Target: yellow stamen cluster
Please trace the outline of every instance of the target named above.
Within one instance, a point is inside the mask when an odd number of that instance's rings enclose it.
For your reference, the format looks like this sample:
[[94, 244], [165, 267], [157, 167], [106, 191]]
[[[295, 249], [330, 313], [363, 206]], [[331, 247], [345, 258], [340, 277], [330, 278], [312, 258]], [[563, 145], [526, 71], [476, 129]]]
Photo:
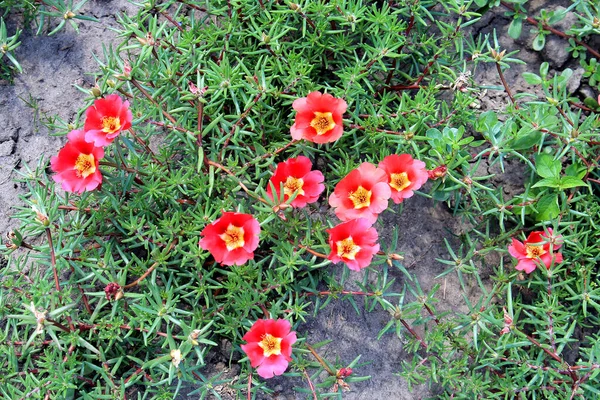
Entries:
[[305, 192], [304, 192], [302, 188], [304, 183], [302, 178], [295, 178], [291, 176], [289, 176], [284, 184], [284, 194], [291, 197], [296, 191], [298, 195], [304, 195]]
[[401, 172], [403, 173], [392, 173], [390, 179], [389, 186], [398, 191], [401, 191], [410, 186], [411, 182], [408, 178], [408, 174], [405, 172]]
[[340, 257], [345, 258], [350, 260], [354, 260], [357, 254], [361, 249], [361, 247], [355, 244], [351, 236], [343, 240], [336, 242], [337, 250], [337, 255]]
[[257, 345], [262, 348], [264, 357], [268, 357], [272, 355], [281, 355], [281, 344], [282, 338], [275, 337], [270, 334], [265, 334], [262, 339]]
[[371, 206], [370, 205], [370, 201], [372, 192], [368, 190], [361, 186], [359, 186], [356, 191], [350, 193], [349, 198], [353, 203], [355, 209], [359, 209]]
[[527, 258], [528, 258], [532, 259], [537, 258], [546, 253], [546, 252], [543, 248], [543, 246], [537, 245], [526, 245], [526, 250]]
[[76, 159], [74, 168], [76, 172], [77, 177], [81, 177], [86, 178], [92, 174], [96, 172], [95, 159], [92, 154], [85, 154], [81, 153]]
[[225, 242], [228, 252], [244, 246], [245, 243], [244, 238], [244, 228], [235, 226], [233, 224], [229, 224], [229, 225], [224, 233], [219, 236]]
[[310, 126], [314, 128], [317, 134], [318, 135], [322, 135], [328, 132], [333, 129], [336, 125], [333, 119], [331, 112], [327, 112], [323, 113], [319, 112], [314, 112], [314, 117], [310, 123]]
[[121, 127], [120, 118], [118, 117], [112, 117], [104, 116], [101, 121], [102, 121], [102, 127], [103, 127], [102, 131], [106, 133], [113, 133], [118, 131]]

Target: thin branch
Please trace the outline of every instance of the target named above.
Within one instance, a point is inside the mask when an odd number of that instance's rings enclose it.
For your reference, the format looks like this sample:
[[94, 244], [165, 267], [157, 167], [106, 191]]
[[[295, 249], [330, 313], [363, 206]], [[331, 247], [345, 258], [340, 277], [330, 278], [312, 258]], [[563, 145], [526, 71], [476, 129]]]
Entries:
[[519, 107], [514, 98], [506, 81], [501, 68], [500, 63], [496, 62], [496, 67], [500, 78], [504, 88], [511, 101], [515, 107], [515, 109], [519, 109]]
[[59, 292], [61, 291], [56, 265], [56, 257], [51, 232], [49, 227], [45, 228], [46, 234], [48, 240], [50, 251], [51, 260], [51, 264], [53, 272], [55, 285], [55, 289]]
[[[537, 27], [541, 24], [542, 28], [551, 32], [562, 38], [567, 39], [573, 39], [577, 44], [582, 46], [586, 48], [594, 57], [600, 59], [600, 52], [599, 52], [586, 43], [580, 40], [576, 37], [572, 35], [569, 35], [557, 29], [553, 28], [546, 24], [542, 23], [531, 17], [526, 16], [526, 20], [528, 23]], [[514, 12], [516, 12], [515, 8], [510, 4], [505, 1], [501, 1], [501, 4], [505, 7]]]

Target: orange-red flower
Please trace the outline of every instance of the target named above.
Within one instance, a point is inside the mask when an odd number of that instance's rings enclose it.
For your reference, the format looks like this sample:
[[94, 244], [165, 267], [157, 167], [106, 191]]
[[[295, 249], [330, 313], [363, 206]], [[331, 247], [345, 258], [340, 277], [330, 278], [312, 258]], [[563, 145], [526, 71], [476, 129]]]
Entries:
[[428, 179], [428, 174], [425, 163], [421, 161], [413, 159], [409, 154], [403, 154], [399, 155], [391, 155], [384, 158], [379, 164], [379, 168], [384, 169], [388, 176], [388, 183], [391, 189], [391, 197], [395, 204], [399, 204], [405, 199], [413, 196], [414, 190], [418, 190]]
[[128, 101], [123, 102], [121, 98], [116, 94], [112, 94], [105, 97], [106, 98], [96, 100], [93, 105], [88, 108], [86, 112], [86, 121], [84, 125], [85, 137], [86, 141], [93, 142], [97, 146], [105, 146], [110, 144], [121, 131], [131, 128], [132, 114], [130, 110]]
[[201, 234], [202, 238], [199, 243], [201, 248], [210, 252], [217, 262], [226, 265], [242, 265], [247, 261], [254, 258], [254, 250], [258, 247], [260, 228], [258, 221], [252, 215], [241, 213], [229, 212], [225, 212], [222, 216], [204, 228]]
[[323, 94], [318, 91], [310, 93], [307, 97], [296, 99], [291, 106], [297, 111], [295, 122], [290, 129], [293, 140], [305, 139], [315, 143], [326, 143], [336, 141], [342, 136], [343, 130], [343, 115], [347, 108], [347, 103], [342, 99], [335, 98], [331, 95], [327, 93]]
[[[311, 171], [312, 163], [307, 157], [299, 156], [278, 164], [275, 173], [270, 179], [270, 183], [267, 188], [267, 194], [270, 199], [281, 198], [280, 188], [282, 184], [284, 196], [283, 200], [286, 201], [296, 193], [296, 197], [291, 201], [291, 206], [300, 208], [305, 207], [307, 203], [315, 203], [325, 188], [323, 184], [324, 178], [323, 174], [319, 170]], [[274, 197], [272, 187], [276, 188]]]
[[292, 345], [297, 341], [296, 332], [291, 331], [291, 325], [289, 321], [282, 319], [262, 319], [255, 322], [251, 328], [242, 338], [248, 343], [240, 346], [247, 355], [253, 368], [258, 367], [257, 372], [260, 376], [266, 379], [271, 378], [275, 375], [281, 375], [287, 369], [289, 361], [291, 361]]
[[99, 160], [104, 157], [104, 151], [101, 147], [97, 147], [93, 144], [85, 141], [85, 133], [80, 130], [73, 130], [68, 135], [68, 141], [63, 148], [59, 151], [58, 155], [51, 158], [51, 168], [56, 174], [52, 176], [54, 181], [62, 184], [63, 191], [79, 193], [96, 189], [102, 183], [102, 176], [99, 167]]
[[368, 162], [364, 162], [357, 169], [353, 170], [339, 182], [330, 196], [329, 201], [330, 206], [334, 207], [336, 215], [343, 221], [359, 218], [365, 218], [371, 223], [375, 222], [379, 213], [385, 210], [388, 206], [388, 201], [391, 195], [391, 191], [388, 181], [387, 175], [385, 171]]
[[563, 257], [561, 252], [554, 252], [562, 246], [562, 237], [559, 235], [555, 237], [551, 228], [548, 228], [549, 237], [544, 231], [534, 231], [530, 233], [528, 237], [523, 243], [513, 238], [512, 239], [512, 244], [508, 246], [509, 253], [519, 261], [515, 269], [523, 271], [527, 273], [533, 272], [538, 264], [544, 264], [548, 270], [553, 262], [557, 264], [563, 262]]
[[342, 261], [352, 270], [358, 271], [369, 266], [373, 257], [379, 250], [380, 246], [376, 243], [378, 239], [378, 234], [376, 230], [368, 220], [363, 218], [359, 218], [338, 225], [333, 228], [326, 230], [329, 234], [329, 243], [331, 250], [328, 259], [335, 263]]

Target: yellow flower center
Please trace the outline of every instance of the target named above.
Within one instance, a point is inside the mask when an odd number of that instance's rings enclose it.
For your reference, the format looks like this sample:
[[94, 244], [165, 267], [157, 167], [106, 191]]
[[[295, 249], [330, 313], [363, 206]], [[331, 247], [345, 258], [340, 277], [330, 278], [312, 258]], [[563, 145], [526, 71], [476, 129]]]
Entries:
[[398, 191], [401, 191], [406, 188], [411, 184], [411, 182], [408, 178], [408, 174], [405, 172], [401, 172], [403, 173], [392, 173], [391, 176], [389, 184], [392, 188]]
[[355, 244], [351, 236], [343, 240], [336, 242], [337, 248], [337, 255], [340, 257], [352, 260], [354, 260], [357, 253], [360, 251], [361, 247]]
[[527, 258], [534, 259], [532, 258], [537, 258], [546, 253], [546, 252], [541, 245], [526, 245], [526, 250]]
[[103, 127], [102, 131], [106, 133], [113, 133], [117, 131], [121, 128], [121, 125], [119, 117], [112, 117], [104, 116], [101, 121], [102, 121], [102, 127]]
[[281, 344], [282, 338], [275, 337], [270, 334], [265, 334], [262, 339], [257, 345], [263, 349], [263, 354], [266, 358], [272, 355], [281, 355]]
[[371, 192], [360, 185], [356, 191], [350, 193], [349, 198], [353, 203], [355, 209], [359, 209], [364, 208], [370, 206]]
[[85, 154], [81, 153], [76, 159], [74, 168], [76, 172], [77, 177], [81, 177], [86, 178], [92, 174], [96, 172], [95, 159], [92, 154]]
[[237, 227], [230, 223], [229, 225], [224, 233], [219, 236], [225, 242], [228, 252], [238, 248], [243, 247], [245, 243], [244, 238], [244, 229], [241, 227]]
[[291, 176], [289, 176], [284, 184], [284, 194], [291, 197], [296, 191], [298, 195], [304, 195], [305, 192], [302, 190], [303, 184], [304, 183], [302, 178], [295, 178]]
[[320, 113], [322, 112], [314, 112], [314, 117], [310, 123], [310, 126], [314, 128], [318, 135], [322, 135], [333, 129], [336, 125], [332, 117], [332, 113], [330, 112]]

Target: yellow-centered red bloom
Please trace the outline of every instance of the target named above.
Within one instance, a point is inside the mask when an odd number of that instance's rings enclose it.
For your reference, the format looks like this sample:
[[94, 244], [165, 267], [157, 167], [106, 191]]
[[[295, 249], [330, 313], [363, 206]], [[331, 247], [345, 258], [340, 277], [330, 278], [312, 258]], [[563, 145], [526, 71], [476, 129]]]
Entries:
[[[278, 164], [275, 173], [270, 179], [270, 183], [267, 187], [267, 194], [270, 199], [281, 198], [281, 186], [283, 189], [283, 197], [284, 203], [295, 194], [294, 200], [290, 203], [292, 207], [300, 208], [305, 207], [307, 203], [315, 203], [325, 188], [323, 184], [324, 178], [323, 174], [319, 170], [311, 171], [312, 165], [311, 161], [307, 157], [299, 156], [296, 158], [292, 158], [284, 162]], [[275, 197], [273, 193], [272, 186], [275, 190]]]
[[414, 190], [418, 190], [428, 179], [428, 174], [425, 163], [421, 161], [413, 159], [409, 154], [403, 154], [399, 155], [391, 155], [384, 158], [379, 164], [379, 168], [383, 169], [388, 174], [388, 183], [391, 189], [391, 198], [396, 204], [400, 203], [405, 199], [413, 196]]
[[522, 242], [512, 238], [512, 244], [508, 246], [508, 250], [511, 256], [517, 258], [518, 262], [515, 268], [523, 271], [529, 274], [535, 270], [538, 264], [543, 264], [548, 270], [554, 262], [556, 264], [563, 262], [563, 257], [560, 252], [556, 252], [562, 245], [562, 238], [560, 235], [555, 237], [551, 228], [548, 228], [549, 237], [545, 231], [535, 231], [531, 232], [526, 240]]
[[198, 244], [201, 248], [210, 252], [218, 263], [226, 265], [241, 265], [249, 260], [254, 258], [254, 250], [258, 247], [260, 230], [260, 226], [258, 222], [252, 215], [232, 212], [225, 212], [222, 216], [204, 228], [201, 234], [202, 238]]
[[338, 99], [327, 93], [323, 94], [318, 91], [310, 93], [307, 97], [296, 99], [291, 106], [297, 111], [295, 122], [290, 129], [291, 135], [294, 140], [304, 139], [316, 143], [326, 143], [338, 140], [343, 135], [343, 115], [347, 108], [347, 103], [342, 99]]
[[257, 373], [262, 377], [266, 379], [270, 378], [276, 375], [281, 375], [287, 369], [289, 361], [291, 361], [292, 345], [297, 341], [296, 332], [291, 331], [291, 325], [289, 321], [281, 319], [262, 319], [255, 322], [251, 328], [242, 338], [248, 343], [240, 346], [247, 355], [253, 368], [257, 368]]
[[360, 165], [357, 169], [353, 170], [337, 184], [334, 191], [329, 198], [329, 205], [335, 208], [335, 214], [343, 221], [359, 218], [366, 218], [371, 224], [375, 222], [379, 214], [388, 207], [388, 201], [391, 195], [391, 190], [388, 184], [388, 178], [385, 170], [376, 167], [375, 165], [365, 162]]
[[132, 114], [130, 110], [128, 101], [123, 102], [121, 98], [116, 94], [111, 94], [102, 99], [97, 99], [92, 106], [89, 107], [86, 112], [86, 121], [84, 125], [85, 137], [86, 141], [92, 142], [97, 146], [105, 146], [111, 143], [121, 131], [131, 128]]
[[64, 147], [59, 151], [58, 155], [51, 158], [51, 168], [55, 173], [53, 180], [61, 184], [64, 191], [79, 193], [96, 189], [102, 183], [102, 176], [99, 167], [99, 161], [104, 157], [104, 153], [103, 149], [85, 141], [85, 133], [80, 130], [73, 130], [68, 135], [68, 141]]
[[378, 234], [375, 228], [372, 228], [372, 223], [363, 217], [340, 224], [333, 228], [326, 230], [329, 234], [329, 243], [331, 250], [328, 259], [335, 263], [342, 261], [352, 270], [358, 271], [369, 266], [374, 255], [378, 252], [380, 247], [377, 242], [378, 238]]

